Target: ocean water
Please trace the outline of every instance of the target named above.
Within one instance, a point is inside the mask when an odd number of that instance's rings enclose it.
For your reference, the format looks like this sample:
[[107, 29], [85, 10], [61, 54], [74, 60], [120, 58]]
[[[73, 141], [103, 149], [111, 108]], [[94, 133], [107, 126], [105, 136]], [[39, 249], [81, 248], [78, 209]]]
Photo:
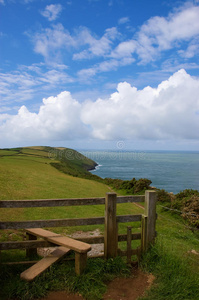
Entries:
[[81, 153], [97, 162], [98, 166], [91, 172], [103, 178], [109, 177], [110, 178], [119, 178], [125, 180], [144, 178], [150, 179], [152, 182], [151, 186], [154, 186], [161, 189], [164, 189], [169, 192], [173, 192], [175, 194], [185, 189], [194, 189], [199, 190], [199, 151], [190, 152], [162, 151], [92, 151], [84, 150], [86, 151], [81, 151]]

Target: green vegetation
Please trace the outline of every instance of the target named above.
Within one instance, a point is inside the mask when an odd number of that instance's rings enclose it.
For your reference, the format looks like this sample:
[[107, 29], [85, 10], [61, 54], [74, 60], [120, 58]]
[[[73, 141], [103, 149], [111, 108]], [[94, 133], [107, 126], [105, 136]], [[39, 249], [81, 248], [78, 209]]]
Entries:
[[194, 230], [194, 227], [199, 228], [199, 191], [190, 189], [187, 189], [183, 191], [178, 193], [179, 194], [173, 195], [168, 193], [164, 190], [157, 190], [158, 200], [158, 201], [162, 203], [172, 210], [177, 213], [186, 220], [188, 221], [189, 225], [193, 226]]
[[[106, 192], [110, 191], [108, 186], [96, 181], [87, 180], [83, 178], [76, 178], [63, 173], [54, 168], [51, 163], [60, 165], [60, 161], [56, 160], [54, 154], [56, 154], [60, 151], [55, 148], [45, 147], [30, 147], [28, 148], [21, 148], [9, 150], [0, 150], [0, 200], [19, 199], [37, 199], [60, 198], [64, 198], [93, 197], [104, 196]], [[70, 155], [70, 163], [75, 162], [74, 167], [82, 164], [83, 168], [88, 167], [95, 163], [89, 160], [87, 166], [84, 160], [78, 160], [75, 156], [73, 161]]]
[[119, 179], [105, 178], [104, 180], [104, 184], [105, 183], [113, 188], [119, 192], [124, 195], [127, 195], [144, 194], [145, 190], [150, 189], [150, 185], [152, 182], [148, 179], [142, 178], [137, 180], [134, 178], [131, 180], [123, 180]]
[[157, 228], [158, 236], [156, 240], [156, 244], [144, 255], [141, 264], [142, 268], [148, 272], [153, 274], [156, 278], [151, 290], [147, 294], [147, 296], [142, 298], [144, 300], [152, 300], [156, 299], [161, 300], [173, 299], [180, 300], [195, 300], [199, 298], [199, 263], [198, 259], [199, 253], [199, 245], [198, 240], [199, 236], [199, 232], [192, 232], [181, 217], [173, 213], [172, 214], [168, 211], [163, 210], [161, 206], [157, 206], [158, 213]]
[[88, 260], [86, 271], [81, 276], [77, 276], [75, 273], [74, 261], [68, 261], [67, 263], [63, 261], [51, 267], [49, 271], [47, 271], [36, 279], [31, 283], [21, 281], [18, 275], [23, 269], [23, 266], [8, 266], [1, 269], [0, 277], [3, 288], [0, 295], [2, 300], [15, 299], [29, 300], [42, 297], [46, 295], [48, 291], [66, 290], [73, 293], [80, 293], [85, 299], [96, 300], [102, 299], [103, 294], [106, 292], [106, 284], [117, 276], [130, 276], [130, 269], [120, 257], [114, 259], [110, 259], [106, 261], [100, 258]]
[[[0, 200], [17, 199], [77, 198], [82, 197], [104, 197], [105, 193], [113, 189], [123, 194], [142, 193], [148, 188], [151, 182], [146, 179], [125, 181], [117, 179], [102, 179], [86, 171], [95, 166], [95, 162], [89, 160], [74, 150], [62, 148], [40, 147], [29, 147], [27, 148], [6, 149], [0, 150]], [[199, 265], [198, 261], [199, 253], [199, 245], [198, 241], [199, 235], [198, 226], [199, 210], [198, 206], [199, 200], [199, 191], [186, 190], [176, 195], [169, 194], [163, 190], [157, 190], [158, 198], [157, 211], [158, 215], [157, 224], [157, 236], [156, 243], [143, 257], [140, 263], [141, 268], [155, 275], [156, 279], [151, 289], [143, 299], [150, 300], [194, 300], [199, 299]], [[0, 271], [1, 286], [0, 299], [21, 299], [25, 300], [36, 299], [45, 295], [51, 290], [66, 290], [80, 293], [87, 299], [101, 299], [106, 287], [107, 282], [118, 276], [130, 276], [131, 269], [126, 264], [124, 259], [118, 258], [106, 261], [99, 259], [89, 259], [87, 268], [84, 274], [80, 276], [75, 275], [74, 261], [62, 261], [54, 265], [42, 275], [29, 283], [20, 280], [19, 274], [26, 269], [28, 265], [2, 265]], [[60, 218], [71, 218], [103, 216], [105, 211], [102, 205], [94, 206], [68, 207], [16, 209], [1, 209], [1, 221], [12, 220], [26, 220]], [[16, 261], [25, 260], [25, 251], [11, 250], [2, 252], [2, 261]], [[99, 229], [103, 232], [103, 225], [87, 226], [64, 228], [52, 228], [56, 232], [69, 234], [77, 230], [85, 231]], [[117, 209], [118, 214], [132, 214], [142, 213], [143, 209], [127, 202], [127, 204], [118, 204]], [[24, 234], [22, 230], [16, 231], [9, 230], [0, 232], [0, 240], [24, 240]], [[126, 226], [133, 225], [120, 223], [119, 228], [119, 233], [126, 233]], [[137, 232], [139, 223], [134, 222], [133, 231]], [[136, 247], [139, 241], [133, 241], [131, 246]], [[127, 243], [122, 243], [120, 247], [125, 248]]]

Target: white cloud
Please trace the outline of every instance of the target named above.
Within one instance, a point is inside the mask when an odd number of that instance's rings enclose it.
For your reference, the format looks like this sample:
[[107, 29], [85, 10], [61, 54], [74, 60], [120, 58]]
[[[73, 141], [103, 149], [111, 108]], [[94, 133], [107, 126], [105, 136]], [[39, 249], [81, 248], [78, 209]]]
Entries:
[[54, 69], [46, 71], [43, 65], [38, 65], [34, 64], [30, 66], [19, 66], [19, 70], [14, 72], [4, 73], [0, 73], [0, 95], [4, 104], [8, 103], [25, 101], [33, 98], [36, 94], [42, 90], [45, 90], [49, 92], [53, 88], [59, 87], [67, 83], [71, 83], [75, 80], [67, 74], [65, 70], [67, 66], [58, 65], [58, 70]]
[[[186, 43], [190, 47], [189, 43], [193, 43], [192, 39], [196, 39], [199, 35], [199, 6], [189, 6], [185, 5], [178, 10], [170, 14], [167, 18], [163, 17], [156, 16], [149, 19], [146, 23], [142, 25], [140, 29], [131, 40], [120, 43], [112, 52], [112, 57], [121, 57], [124, 55], [129, 55], [137, 54], [140, 60], [144, 64], [157, 59], [158, 56], [163, 52], [169, 50], [173, 48], [181, 49], [181, 44]], [[196, 51], [192, 45], [192, 49], [188, 49], [190, 55], [195, 55]]]
[[34, 46], [34, 51], [37, 53], [42, 55], [49, 64], [53, 64], [58, 62], [62, 62], [62, 57], [61, 50], [65, 50], [75, 46], [77, 44], [75, 40], [70, 34], [63, 26], [62, 24], [55, 24], [57, 25], [52, 25], [52, 28], [41, 29], [43, 30], [34, 34], [30, 33], [26, 33], [30, 38], [33, 42]]
[[100, 56], [104, 58], [104, 61], [89, 67], [87, 72], [86, 68], [78, 72], [78, 76], [85, 75], [90, 78], [98, 73], [107, 71], [116, 70], [120, 67], [126, 65], [131, 65], [134, 61], [138, 64], [145, 64], [158, 61], [165, 51], [173, 50], [177, 51], [172, 55], [180, 66], [180, 58], [184, 58], [188, 59], [192, 58], [198, 54], [199, 44], [199, 7], [191, 5], [184, 5], [166, 17], [152, 17], [144, 24], [140, 28], [134, 35], [132, 39], [123, 41], [114, 48], [116, 41], [114, 41], [122, 35], [114, 28], [108, 30], [112, 31], [112, 35], [108, 35], [107, 32], [98, 40], [93, 37], [87, 29], [82, 31], [81, 35], [86, 44], [89, 44], [89, 48], [73, 55], [73, 59], [90, 59], [96, 56]]
[[69, 92], [63, 92], [56, 97], [51, 97], [44, 99], [38, 113], [31, 113], [24, 105], [20, 108], [17, 115], [0, 114], [0, 140], [2, 145], [7, 140], [14, 140], [21, 141], [29, 139], [32, 143], [39, 140], [43, 143], [47, 141], [57, 140], [58, 141], [79, 139], [92, 137], [101, 140], [132, 140], [136, 139], [149, 140], [180, 140], [199, 139], [199, 79], [190, 76], [183, 69], [173, 74], [169, 79], [159, 84], [157, 88], [153, 88], [149, 86], [139, 91], [126, 82], [119, 83], [116, 92], [112, 94], [106, 99], [98, 99], [93, 102], [88, 100], [80, 103], [73, 98]]
[[112, 42], [120, 35], [116, 28], [117, 27], [114, 27], [106, 29], [104, 34], [101, 38], [97, 38], [92, 35], [90, 31], [86, 28], [80, 28], [80, 29], [78, 33], [78, 40], [80, 45], [89, 45], [89, 48], [82, 51], [73, 55], [73, 59], [75, 60], [88, 59], [98, 56], [104, 56], [109, 54], [112, 48]]
[[198, 96], [199, 92], [199, 80], [191, 77], [182, 69], [167, 80], [163, 82], [156, 88], [147, 87], [142, 90], [138, 90], [126, 82], [119, 84], [116, 93], [112, 94], [110, 98], [105, 100], [99, 99], [95, 102], [87, 102], [83, 108], [82, 113], [82, 121], [92, 127], [92, 133], [95, 138], [107, 140], [116, 139], [133, 139], [137, 138], [144, 139], [180, 139], [199, 138], [199, 132], [195, 129], [199, 127], [199, 100]]
[[52, 21], [56, 20], [59, 16], [62, 10], [62, 5], [60, 4], [50, 4], [52, 5], [47, 5], [45, 8], [45, 10], [41, 11], [41, 14], [45, 17], [50, 21]]
[[80, 136], [84, 137], [87, 130], [85, 125], [80, 121], [80, 115], [81, 105], [75, 100], [71, 96], [69, 92], [62, 92], [56, 97], [50, 97], [46, 99], [43, 99], [43, 104], [40, 108], [38, 114], [32, 113], [24, 106], [19, 109], [18, 114], [14, 116], [4, 115], [0, 119], [0, 123], [1, 141], [12, 139], [15, 141], [20, 141], [27, 140], [31, 141], [38, 140], [67, 140], [74, 139]]
[[134, 58], [130, 57], [124, 57], [119, 60], [115, 59], [110, 59], [97, 64], [90, 68], [84, 69], [81, 70], [77, 72], [80, 81], [83, 81], [89, 83], [89, 81], [88, 80], [95, 76], [97, 73], [106, 72], [110, 72], [118, 69], [118, 67], [129, 65], [131, 65], [135, 60]]
[[57, 62], [62, 63], [62, 58], [67, 56], [66, 52], [72, 49], [70, 48], [80, 49], [84, 49], [81, 51], [73, 54], [73, 60], [86, 59], [100, 56], [104, 56], [110, 53], [112, 48], [111, 46], [114, 40], [118, 38], [120, 35], [115, 27], [106, 29], [102, 37], [98, 38], [91, 33], [88, 28], [80, 27], [74, 31], [73, 35], [61, 24], [53, 24], [52, 27], [43, 29], [41, 31], [34, 34], [27, 32], [26, 33], [30, 38], [34, 45], [34, 51], [37, 53], [42, 55], [48, 63], [52, 64]]
[[118, 24], [124, 24], [129, 22], [129, 17], [122, 17], [124, 18], [121, 18], [118, 20]]

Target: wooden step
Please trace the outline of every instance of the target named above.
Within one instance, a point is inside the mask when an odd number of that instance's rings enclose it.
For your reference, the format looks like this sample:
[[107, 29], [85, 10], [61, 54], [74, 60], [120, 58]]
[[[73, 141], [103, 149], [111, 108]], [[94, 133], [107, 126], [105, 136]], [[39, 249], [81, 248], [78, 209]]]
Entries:
[[86, 253], [91, 250], [91, 246], [89, 244], [76, 240], [73, 239], [65, 236], [55, 236], [53, 237], [48, 237], [47, 240], [53, 243], [58, 245], [67, 247], [76, 252], [81, 253]]
[[27, 233], [32, 234], [32, 235], [40, 237], [45, 238], [52, 236], [62, 236], [59, 234], [55, 233], [48, 230], [47, 230], [40, 228], [27, 228], [29, 229], [25, 229]]
[[64, 247], [59, 247], [52, 252], [52, 253], [45, 257], [35, 264], [23, 272], [21, 273], [20, 278], [27, 281], [32, 281], [34, 278], [42, 273], [54, 263], [58, 261], [64, 256], [71, 251], [69, 250], [71, 249]]

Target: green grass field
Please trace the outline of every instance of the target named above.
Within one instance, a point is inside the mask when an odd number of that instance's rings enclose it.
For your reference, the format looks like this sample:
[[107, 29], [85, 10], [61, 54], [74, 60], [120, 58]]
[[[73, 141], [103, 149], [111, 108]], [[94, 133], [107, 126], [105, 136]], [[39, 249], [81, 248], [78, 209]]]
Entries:
[[[66, 198], [93, 197], [104, 196], [106, 192], [110, 191], [109, 187], [98, 182], [80, 178], [73, 177], [59, 171], [51, 165], [52, 159], [48, 158], [49, 152], [47, 151], [42, 151], [37, 149], [23, 148], [22, 152], [1, 150], [0, 151], [0, 200], [23, 199], [39, 199]], [[54, 164], [57, 160], [53, 160]]]
[[[191, 231], [183, 219], [168, 211], [162, 210], [161, 206], [157, 205], [158, 218], [157, 223], [157, 236], [156, 243], [143, 258], [140, 265], [143, 269], [154, 274], [156, 278], [153, 287], [143, 299], [150, 300], [194, 300], [199, 299], [199, 230]], [[110, 187], [99, 182], [78, 177], [72, 177], [52, 166], [51, 162], [60, 164], [60, 152], [53, 148], [43, 147], [32, 147], [28, 148], [6, 149], [0, 151], [0, 200], [27, 199], [69, 198], [88, 197], [104, 197], [106, 193], [111, 191]], [[1, 266], [0, 275], [2, 286], [0, 293], [0, 299], [22, 299], [27, 300], [41, 297], [51, 290], [68, 290], [81, 293], [87, 300], [101, 299], [106, 289], [106, 282], [116, 276], [129, 275], [129, 270], [124, 261], [120, 259], [112, 260], [105, 263], [102, 259], [96, 260], [90, 259], [87, 271], [84, 275], [77, 277], [74, 272], [74, 262], [57, 264], [31, 283], [22, 282], [19, 278], [19, 274], [28, 266]], [[104, 205], [96, 206], [69, 207], [12, 209], [0, 209], [0, 220], [5, 221], [62, 218], [70, 218], [104, 216]], [[11, 250], [2, 252], [2, 261], [19, 261], [24, 259], [25, 251]], [[133, 214], [142, 213], [143, 209], [128, 203], [118, 205], [117, 210], [118, 214]], [[23, 231], [1, 230], [0, 235], [0, 240], [23, 240]], [[87, 226], [64, 228], [53, 228], [54, 231], [68, 234], [77, 230], [89, 231], [98, 228], [103, 232], [103, 226], [96, 225], [94, 226]], [[81, 165], [85, 167], [86, 160], [81, 162], [76, 152], [69, 152], [76, 157], [70, 158], [68, 171], [71, 171], [73, 161], [76, 161], [74, 168], [75, 172], [80, 172]], [[126, 224], [119, 224], [119, 233], [126, 233]], [[64, 171], [68, 168], [66, 159], [64, 165]], [[132, 225], [140, 227], [139, 222]], [[137, 247], [136, 240], [132, 246]], [[125, 247], [124, 242], [120, 247]]]

